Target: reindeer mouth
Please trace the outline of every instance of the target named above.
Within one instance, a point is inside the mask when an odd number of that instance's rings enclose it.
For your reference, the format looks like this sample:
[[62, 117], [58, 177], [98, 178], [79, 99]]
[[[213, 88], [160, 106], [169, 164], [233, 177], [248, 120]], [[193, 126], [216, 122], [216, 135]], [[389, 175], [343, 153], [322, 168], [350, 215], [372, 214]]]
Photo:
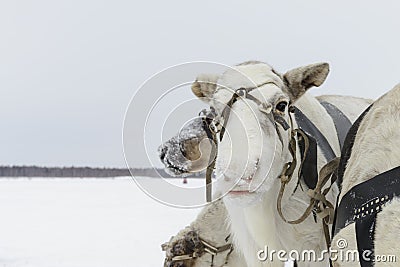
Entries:
[[252, 187], [253, 179], [257, 172], [259, 167], [259, 160], [257, 160], [254, 165], [254, 169], [252, 173], [248, 176], [244, 178], [239, 179], [235, 185], [228, 193], [228, 194], [238, 196], [243, 195], [256, 193], [251, 189]]
[[252, 197], [258, 195], [257, 188], [257, 187], [251, 184], [254, 182], [253, 179], [255, 173], [254, 173], [249, 177], [240, 179], [234, 187], [228, 192], [227, 196], [229, 196], [229, 198], [234, 199], [239, 198], [239, 199], [243, 198]]
[[184, 168], [180, 166], [175, 165], [170, 162], [168, 158], [164, 158], [165, 169], [167, 173], [173, 176], [180, 176], [187, 173], [189, 172]]
[[172, 176], [181, 176], [184, 174], [188, 173], [187, 167], [183, 164], [180, 162], [182, 162], [179, 155], [181, 154], [174, 149], [174, 143], [166, 143], [166, 145], [163, 145], [159, 147], [159, 157], [162, 163], [164, 164], [165, 168], [164, 168], [167, 173]]
[[250, 192], [249, 190], [233, 190], [228, 193], [231, 195], [236, 196], [240, 196], [245, 195], [254, 194], [254, 192]]

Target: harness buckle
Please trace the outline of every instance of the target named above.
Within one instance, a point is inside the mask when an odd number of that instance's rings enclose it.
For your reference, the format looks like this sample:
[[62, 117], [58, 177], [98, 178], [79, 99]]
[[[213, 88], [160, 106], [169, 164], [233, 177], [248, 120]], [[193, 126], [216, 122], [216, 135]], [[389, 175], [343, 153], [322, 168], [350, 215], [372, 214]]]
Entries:
[[289, 176], [284, 174], [283, 173], [280, 177], [282, 183], [288, 183], [289, 181]]
[[247, 90], [244, 88], [242, 87], [238, 89], [234, 92], [239, 96], [244, 97], [246, 98], [247, 96]]

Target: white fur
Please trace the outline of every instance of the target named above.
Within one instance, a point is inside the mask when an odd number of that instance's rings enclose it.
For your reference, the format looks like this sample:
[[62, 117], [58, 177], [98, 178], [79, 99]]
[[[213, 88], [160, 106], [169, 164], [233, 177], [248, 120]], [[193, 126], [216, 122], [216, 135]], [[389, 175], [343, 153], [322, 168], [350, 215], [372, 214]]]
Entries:
[[[376, 175], [391, 169], [400, 165], [400, 152], [398, 144], [398, 140], [400, 140], [400, 87], [399, 85], [376, 101], [371, 109], [361, 123], [355, 139], [352, 151], [343, 179], [342, 191], [339, 197], [339, 202], [347, 191], [356, 185], [370, 179]], [[400, 199], [393, 199], [393, 201], [386, 205], [383, 209], [377, 216], [377, 221], [375, 235], [375, 255], [397, 255], [397, 261], [400, 261], [400, 249], [398, 245], [398, 239], [400, 236]], [[338, 239], [343, 238], [348, 241], [348, 249], [357, 249], [355, 238], [355, 225], [351, 224], [340, 231], [335, 237], [332, 243], [335, 250], [337, 248], [336, 243]], [[359, 266], [359, 263], [349, 262], [335, 262], [336, 266]], [[380, 263], [375, 263], [375, 266], [398, 266], [398, 263]]]

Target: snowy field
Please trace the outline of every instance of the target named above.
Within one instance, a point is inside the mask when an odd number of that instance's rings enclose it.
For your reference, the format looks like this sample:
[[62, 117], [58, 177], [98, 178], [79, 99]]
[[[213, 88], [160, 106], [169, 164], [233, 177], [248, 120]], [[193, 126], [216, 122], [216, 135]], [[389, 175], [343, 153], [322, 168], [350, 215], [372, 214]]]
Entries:
[[[126, 267], [130, 266], [139, 267], [159, 267], [163, 264], [164, 254], [161, 250], [160, 245], [194, 219], [199, 210], [193, 209], [179, 209], [166, 206], [155, 201], [142, 192], [131, 178], [107, 179], [62, 179], [0, 179], [0, 267], [25, 267], [29, 266], [42, 267]], [[189, 180], [188, 187], [205, 182], [199, 179]], [[181, 179], [172, 181], [174, 183], [182, 183]]]

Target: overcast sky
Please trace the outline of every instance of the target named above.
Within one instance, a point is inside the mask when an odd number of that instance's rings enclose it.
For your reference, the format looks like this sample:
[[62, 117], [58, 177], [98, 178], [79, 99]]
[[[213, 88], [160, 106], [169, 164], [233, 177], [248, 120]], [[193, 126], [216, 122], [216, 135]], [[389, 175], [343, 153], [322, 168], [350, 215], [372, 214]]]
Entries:
[[[38, 1], [1, 1], [0, 6], [0, 126], [0, 164], [35, 164], [48, 166], [65, 165], [78, 165], [124, 167], [125, 163], [122, 151], [122, 126], [125, 111], [133, 94], [145, 80], [155, 73], [171, 65], [198, 60], [212, 61], [232, 65], [251, 59], [266, 61], [282, 72], [298, 66], [327, 60], [331, 65], [331, 72], [326, 82], [321, 88], [312, 90], [316, 94], [344, 94], [376, 98], [400, 81], [399, 1], [265, 1], [236, 3], [238, 1], [82, 1]], [[138, 151], [135, 163], [139, 166], [147, 165], [144, 154]]]

